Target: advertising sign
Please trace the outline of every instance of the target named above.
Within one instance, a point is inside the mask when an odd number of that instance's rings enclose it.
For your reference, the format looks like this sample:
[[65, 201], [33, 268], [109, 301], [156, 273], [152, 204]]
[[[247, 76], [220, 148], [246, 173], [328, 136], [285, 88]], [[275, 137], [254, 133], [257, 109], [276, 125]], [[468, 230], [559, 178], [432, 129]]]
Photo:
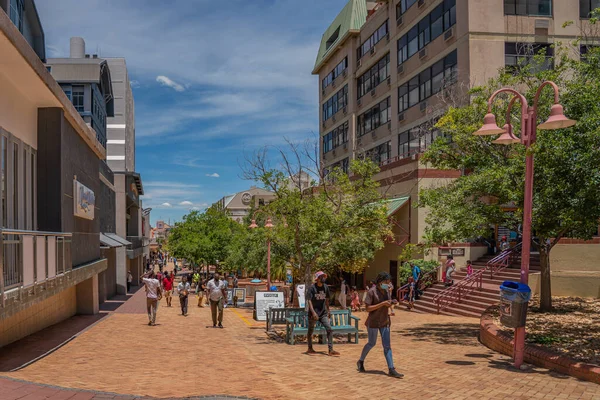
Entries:
[[465, 248], [453, 248], [441, 247], [439, 248], [438, 249], [438, 256], [447, 256], [449, 255], [463, 257], [465, 256]]
[[273, 308], [285, 308], [284, 292], [275, 292], [257, 291], [255, 294], [254, 315], [254, 319], [258, 321], [266, 321], [266, 317], [268, 309]]
[[74, 180], [74, 215], [78, 217], [90, 220], [94, 219], [95, 200], [95, 196], [93, 191], [82, 184], [76, 180]]
[[228, 289], [227, 294], [227, 304], [229, 305], [233, 305], [233, 297], [237, 295], [237, 306], [245, 304], [246, 294], [246, 289], [244, 288], [231, 288], [233, 289]]
[[296, 287], [299, 305], [300, 308], [304, 308], [305, 306], [305, 285], [303, 284], [301, 285], [297, 285], [297, 287]]

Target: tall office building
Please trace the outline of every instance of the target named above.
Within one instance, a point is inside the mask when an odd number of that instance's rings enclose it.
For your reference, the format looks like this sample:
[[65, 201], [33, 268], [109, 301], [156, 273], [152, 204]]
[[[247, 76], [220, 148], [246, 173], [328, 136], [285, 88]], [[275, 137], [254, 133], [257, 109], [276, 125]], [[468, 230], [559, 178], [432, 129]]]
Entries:
[[[444, 183], [461, 175], [461, 171], [442, 171], [429, 168], [419, 161], [419, 156], [439, 134], [432, 126], [450, 101], [461, 100], [465, 88], [484, 83], [504, 66], [516, 65], [539, 51], [544, 51], [548, 61], [544, 67], [551, 67], [554, 54], [553, 43], [574, 41], [587, 26], [590, 9], [598, 5], [598, 1], [586, 0], [385, 0], [376, 1], [350, 0], [324, 33], [312, 73], [319, 76], [321, 159], [324, 172], [337, 165], [347, 171], [350, 160], [364, 156], [369, 157], [381, 166], [381, 172], [376, 176], [387, 196], [403, 199], [403, 205], [394, 211], [397, 223], [395, 243], [389, 243], [372, 264], [378, 269], [394, 269], [400, 249], [399, 243], [417, 242], [423, 237], [425, 210], [408, 206], [417, 202], [419, 189]], [[577, 23], [563, 27], [569, 20]], [[588, 41], [592, 44], [598, 39], [591, 37]]]

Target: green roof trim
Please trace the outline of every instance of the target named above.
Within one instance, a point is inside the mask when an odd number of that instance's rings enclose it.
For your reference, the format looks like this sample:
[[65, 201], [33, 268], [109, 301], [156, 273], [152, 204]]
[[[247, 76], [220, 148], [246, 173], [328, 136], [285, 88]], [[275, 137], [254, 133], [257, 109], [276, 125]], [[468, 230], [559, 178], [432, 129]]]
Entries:
[[[322, 37], [318, 53], [313, 71], [313, 74], [317, 72], [320, 67], [325, 60], [327, 55], [331, 53], [346, 37], [352, 31], [359, 31], [366, 21], [367, 17], [367, 11], [366, 0], [349, 0], [347, 4], [337, 16], [325, 32]], [[330, 38], [335, 35], [338, 30], [337, 37], [334, 41], [330, 42]]]
[[385, 205], [387, 210], [387, 216], [390, 217], [392, 216], [409, 201], [410, 197], [411, 196], [404, 196], [406, 197], [401, 197], [397, 198], [382, 200], [381, 204]]

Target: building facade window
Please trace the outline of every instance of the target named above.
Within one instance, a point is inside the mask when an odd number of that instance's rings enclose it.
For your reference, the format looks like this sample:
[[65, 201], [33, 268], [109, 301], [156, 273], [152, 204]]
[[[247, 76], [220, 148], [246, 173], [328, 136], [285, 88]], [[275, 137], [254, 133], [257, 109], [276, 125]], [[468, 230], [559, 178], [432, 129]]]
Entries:
[[[598, 51], [597, 50], [600, 46], [596, 45], [580, 45], [580, 56], [581, 60], [590, 63], [588, 62], [593, 62], [598, 63], [599, 61]], [[592, 54], [589, 53], [591, 52]]]
[[439, 137], [443, 137], [440, 131], [434, 127], [436, 121], [431, 121], [398, 134], [398, 158], [401, 159], [407, 158], [424, 151]]
[[374, 147], [366, 152], [366, 157], [370, 158], [373, 162], [379, 165], [384, 165], [388, 163], [391, 158], [391, 141], [382, 144]]
[[[543, 43], [521, 43], [507, 42], [505, 45], [505, 66], [510, 69], [516, 70], [519, 68], [526, 66], [531, 66], [536, 71], [547, 70], [553, 68], [554, 50], [551, 44]], [[544, 58], [540, 61], [535, 57], [541, 54]]]
[[397, 41], [398, 57], [398, 65], [402, 64], [436, 38], [456, 24], [456, 0], [445, 0], [436, 7], [433, 11], [423, 18], [404, 35]]
[[388, 53], [374, 65], [365, 73], [357, 79], [357, 96], [360, 98], [374, 89], [381, 83], [387, 80], [390, 75], [389, 62], [390, 64], [390, 54]]
[[412, 6], [416, 3], [417, 3], [417, 0], [400, 0], [398, 4], [396, 6], [396, 18], [398, 19]]
[[24, 5], [23, 0], [10, 0], [10, 18], [11, 20], [19, 30], [23, 34], [24, 22]]
[[348, 174], [349, 170], [349, 159], [348, 157], [335, 163], [324, 169], [324, 174], [326, 178], [335, 168], [339, 168], [346, 174]]
[[339, 76], [343, 74], [343, 71], [347, 69], [348, 63], [348, 58], [346, 57], [322, 80], [322, 89], [324, 89], [330, 85], [331, 85], [334, 80]]
[[429, 68], [426, 69], [398, 88], [399, 109], [398, 112], [400, 113], [436, 94], [441, 91], [443, 87], [450, 85], [456, 82], [457, 78], [457, 52], [455, 50]]
[[363, 42], [357, 50], [357, 59], [359, 60], [366, 54], [381, 40], [387, 36], [389, 32], [388, 29], [388, 20], [386, 20], [367, 40]]
[[542, 16], [552, 16], [552, 0], [504, 0], [504, 15], [519, 15]]
[[349, 126], [348, 122], [345, 122], [324, 136], [323, 137], [323, 154], [324, 154], [348, 142], [348, 130]]
[[72, 102], [75, 108], [78, 112], [83, 112], [85, 111], [84, 100], [85, 97], [84, 92], [85, 94], [84, 86], [77, 85], [73, 85], [72, 88]]
[[600, 8], [600, 0], [579, 0], [580, 12], [580, 18], [585, 19], [586, 19], [590, 18], [591, 14], [591, 12], [597, 8]]
[[339, 111], [346, 107], [348, 103], [348, 85], [346, 85], [336, 93], [328, 100], [323, 104], [323, 121], [326, 121], [334, 115]]
[[360, 137], [371, 131], [376, 129], [380, 126], [385, 124], [391, 120], [391, 104], [390, 97], [387, 98], [364, 113], [358, 116], [357, 123], [357, 135]]

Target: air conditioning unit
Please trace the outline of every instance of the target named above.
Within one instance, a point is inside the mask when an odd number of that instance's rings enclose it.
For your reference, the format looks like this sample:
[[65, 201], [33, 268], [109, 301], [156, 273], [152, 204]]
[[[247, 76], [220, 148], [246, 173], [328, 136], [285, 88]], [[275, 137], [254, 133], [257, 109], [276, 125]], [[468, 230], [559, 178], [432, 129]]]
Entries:
[[376, 94], [376, 90], [374, 89], [372, 90], [371, 91], [371, 95], [373, 98]]
[[427, 109], [427, 105], [428, 107], [427, 101], [422, 101], [419, 106], [421, 112], [425, 112]]
[[418, 7], [423, 7], [425, 4], [426, 3], [425, 0], [419, 0], [418, 3]]
[[428, 53], [427, 48], [423, 48], [423, 49], [419, 51], [419, 58], [422, 59], [426, 57], [427, 57]]
[[347, 76], [347, 69], [344, 69], [342, 75], [344, 78]]
[[398, 74], [403, 74], [404, 72], [404, 65], [402, 64], [400, 65], [398, 65], [397, 70]]
[[403, 112], [398, 115], [398, 120], [399, 122], [403, 122], [405, 119], [405, 115]]
[[345, 107], [347, 106], [343, 107], [343, 114], [346, 115], [347, 113], [347, 107]]
[[361, 68], [362, 64], [362, 59], [358, 59], [357, 62], [357, 68]]
[[334, 124], [336, 121], [336, 117], [334, 116], [332, 116], [332, 120]]
[[388, 122], [387, 127], [389, 128], [387, 129], [391, 131], [391, 126], [392, 128], [391, 122]]
[[447, 41], [454, 37], [454, 27], [451, 27], [451, 28], [446, 31], [445, 30], [444, 36], [444, 40]]
[[390, 86], [391, 86], [391, 77], [388, 77], [387, 80], [387, 85]]
[[360, 97], [357, 101], [357, 105], [360, 107], [362, 104], [362, 100]]
[[373, 46], [370, 51], [370, 54], [373, 55], [376, 53], [376, 48], [377, 47]]
[[397, 26], [399, 26], [403, 24], [403, 17], [401, 16], [400, 15], [397, 19]]

